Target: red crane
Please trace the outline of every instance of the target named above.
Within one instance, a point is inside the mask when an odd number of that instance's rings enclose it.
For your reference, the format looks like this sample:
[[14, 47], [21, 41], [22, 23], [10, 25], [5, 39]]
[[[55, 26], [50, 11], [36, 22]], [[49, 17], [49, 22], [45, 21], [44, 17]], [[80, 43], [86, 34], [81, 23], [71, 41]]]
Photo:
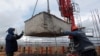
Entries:
[[62, 17], [64, 17], [70, 20], [72, 24], [71, 27], [71, 31], [75, 25], [75, 22], [73, 12], [73, 7], [71, 1], [72, 0], [59, 0], [59, 8], [61, 12]]
[[[69, 19], [70, 23], [71, 21], [71, 32], [73, 29], [73, 27], [77, 26], [75, 25], [75, 21], [73, 13], [75, 8], [74, 8], [71, 0], [59, 0], [59, 8], [61, 12], [61, 16], [66, 18]], [[73, 53], [73, 50], [76, 50], [74, 48], [74, 44], [73, 39], [74, 38], [70, 39], [70, 42], [71, 46], [70, 46], [72, 51], [71, 52], [68, 56], [78, 56], [77, 53]]]

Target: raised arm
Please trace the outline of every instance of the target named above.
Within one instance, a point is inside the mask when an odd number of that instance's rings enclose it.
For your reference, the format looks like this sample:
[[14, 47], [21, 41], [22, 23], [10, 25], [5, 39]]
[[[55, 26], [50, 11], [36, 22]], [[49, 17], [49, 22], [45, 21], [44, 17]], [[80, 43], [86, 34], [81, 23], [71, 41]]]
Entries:
[[77, 36], [78, 32], [77, 34], [77, 31], [69, 32], [71, 31], [66, 31], [61, 33], [62, 36], [66, 36], [70, 35], [73, 36]]
[[19, 39], [23, 36], [24, 32], [22, 31], [23, 32], [19, 35], [16, 34], [16, 39]]

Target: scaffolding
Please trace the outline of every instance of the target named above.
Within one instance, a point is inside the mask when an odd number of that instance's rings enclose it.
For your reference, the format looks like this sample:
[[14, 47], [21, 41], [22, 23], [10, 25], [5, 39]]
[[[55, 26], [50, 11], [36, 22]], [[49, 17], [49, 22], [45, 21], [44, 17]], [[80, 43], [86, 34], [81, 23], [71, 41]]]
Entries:
[[[18, 49], [18, 50], [15, 54], [15, 56], [26, 56], [24, 55], [29, 56], [33, 56], [31, 55], [36, 56], [41, 56], [39, 55], [44, 56], [51, 56], [49, 55], [54, 56], [63, 56], [67, 55], [69, 51], [69, 47], [67, 46], [69, 46], [69, 42], [70, 42], [68, 38], [66, 37], [68, 36], [61, 37], [57, 37], [55, 42], [55, 38], [48, 38], [44, 37], [42, 38], [30, 36], [24, 36], [23, 38], [25, 39], [20, 39], [18, 42], [19, 45], [17, 46], [19, 46]], [[90, 38], [89, 36], [89, 38], [94, 44], [96, 48], [96, 50], [98, 54], [99, 56], [100, 54], [99, 55], [100, 52], [100, 38]], [[2, 55], [3, 56], [5, 55], [5, 45], [4, 44], [0, 44], [0, 56]]]

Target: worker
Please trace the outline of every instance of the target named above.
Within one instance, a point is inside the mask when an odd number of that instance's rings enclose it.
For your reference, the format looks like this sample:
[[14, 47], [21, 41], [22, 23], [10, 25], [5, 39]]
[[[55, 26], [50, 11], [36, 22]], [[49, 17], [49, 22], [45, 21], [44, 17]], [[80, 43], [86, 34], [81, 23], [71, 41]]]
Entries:
[[24, 32], [22, 31], [23, 32], [19, 35], [14, 33], [15, 32], [15, 28], [9, 28], [7, 31], [8, 33], [5, 40], [6, 40], [6, 50], [5, 48], [6, 52], [6, 55], [9, 56], [14, 56], [14, 51], [15, 53], [18, 49], [18, 47], [17, 40], [21, 38], [22, 37]]
[[60, 34], [65, 35], [73, 36], [68, 38], [73, 39], [74, 45], [74, 47], [79, 54], [81, 56], [97, 56], [96, 52], [95, 47], [91, 41], [87, 38], [85, 33], [84, 30], [86, 28], [83, 27], [79, 28], [76, 26], [74, 26], [72, 30], [72, 32], [66, 31]]

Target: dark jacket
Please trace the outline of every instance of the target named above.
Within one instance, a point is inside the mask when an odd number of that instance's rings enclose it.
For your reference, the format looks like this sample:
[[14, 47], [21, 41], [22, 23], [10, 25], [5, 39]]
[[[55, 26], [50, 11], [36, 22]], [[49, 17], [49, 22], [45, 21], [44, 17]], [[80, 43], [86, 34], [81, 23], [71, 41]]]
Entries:
[[92, 42], [90, 42], [90, 41], [86, 36], [86, 35], [83, 31], [79, 30], [78, 30], [71, 32], [67, 31], [62, 34], [67, 35], [73, 36], [73, 37], [75, 48], [77, 51], [82, 52], [92, 49], [96, 49], [95, 48]]
[[20, 39], [22, 37], [23, 33], [19, 34], [21, 35], [14, 34], [14, 29], [13, 28], [9, 28], [8, 31], [8, 33], [5, 40], [6, 40], [6, 53], [9, 53], [17, 51], [18, 48], [17, 39]]

